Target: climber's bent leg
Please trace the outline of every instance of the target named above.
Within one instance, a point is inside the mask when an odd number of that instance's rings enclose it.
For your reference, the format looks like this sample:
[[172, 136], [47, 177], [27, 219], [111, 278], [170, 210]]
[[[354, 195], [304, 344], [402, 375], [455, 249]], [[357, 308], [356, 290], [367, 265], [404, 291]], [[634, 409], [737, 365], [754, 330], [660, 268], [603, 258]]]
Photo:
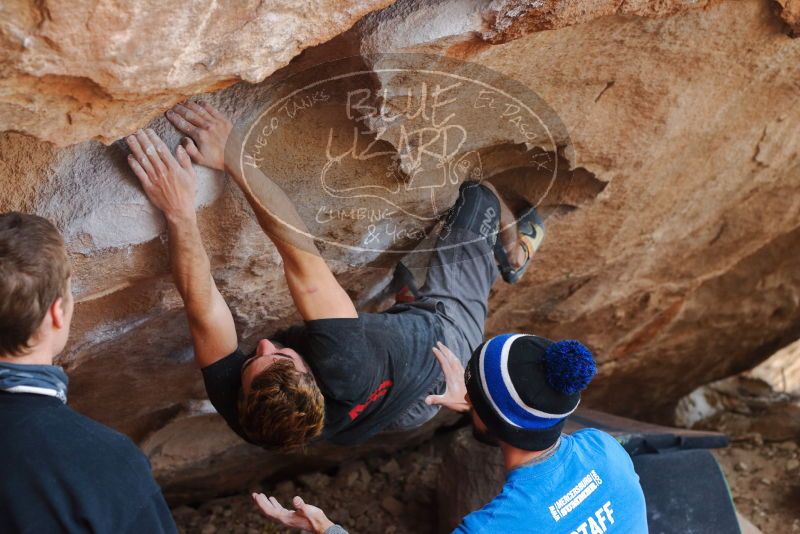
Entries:
[[[443, 341], [466, 366], [472, 352], [483, 340], [490, 288], [499, 274], [493, 254], [493, 246], [496, 239], [499, 223], [500, 205], [497, 197], [489, 189], [474, 182], [467, 182], [462, 185], [457, 202], [450, 212], [433, 251], [428, 265], [426, 282], [419, 291], [419, 298], [410, 306], [418, 306], [435, 311], [442, 327]], [[429, 406], [423, 400], [430, 394], [442, 394], [445, 388], [443, 374], [430, 391], [411, 406], [389, 429], [404, 430], [421, 426], [439, 412], [439, 406]]]
[[425, 285], [420, 289], [421, 299], [431, 299], [441, 302], [441, 314], [449, 330], [454, 330], [444, 342], [457, 343], [451, 349], [466, 364], [472, 352], [483, 340], [485, 323], [488, 311], [488, 299], [490, 290], [499, 273], [493, 254], [493, 249], [499, 228], [501, 207], [500, 201], [492, 190], [476, 182], [467, 182], [461, 185], [459, 197], [449, 214], [429, 263]]

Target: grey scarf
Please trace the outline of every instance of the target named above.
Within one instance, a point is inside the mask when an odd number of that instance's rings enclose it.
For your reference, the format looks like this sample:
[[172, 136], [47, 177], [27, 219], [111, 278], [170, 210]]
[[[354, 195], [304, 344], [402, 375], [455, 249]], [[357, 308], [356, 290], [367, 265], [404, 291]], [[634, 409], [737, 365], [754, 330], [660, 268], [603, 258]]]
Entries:
[[16, 364], [12, 363], [0, 362], [0, 391], [15, 393], [31, 393], [55, 397], [67, 404], [67, 389], [68, 379], [62, 367], [53, 365]]

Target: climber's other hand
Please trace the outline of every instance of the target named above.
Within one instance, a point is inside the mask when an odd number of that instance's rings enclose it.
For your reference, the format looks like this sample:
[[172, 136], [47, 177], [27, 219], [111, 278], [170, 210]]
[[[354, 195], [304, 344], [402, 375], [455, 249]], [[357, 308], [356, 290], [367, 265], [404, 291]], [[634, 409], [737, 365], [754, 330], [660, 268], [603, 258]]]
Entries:
[[188, 101], [173, 107], [166, 114], [167, 119], [180, 131], [188, 136], [181, 141], [182, 145], [193, 161], [201, 165], [218, 170], [224, 170], [226, 144], [232, 128], [232, 122], [209, 103]]
[[134, 134], [127, 137], [126, 141], [132, 152], [128, 157], [128, 163], [140, 182], [150, 201], [157, 207], [162, 210], [169, 221], [173, 221], [189, 219], [194, 221], [195, 213], [194, 204], [196, 185], [196, 178], [189, 155], [183, 147], [179, 146], [174, 157], [163, 142], [152, 129], [138, 131]]

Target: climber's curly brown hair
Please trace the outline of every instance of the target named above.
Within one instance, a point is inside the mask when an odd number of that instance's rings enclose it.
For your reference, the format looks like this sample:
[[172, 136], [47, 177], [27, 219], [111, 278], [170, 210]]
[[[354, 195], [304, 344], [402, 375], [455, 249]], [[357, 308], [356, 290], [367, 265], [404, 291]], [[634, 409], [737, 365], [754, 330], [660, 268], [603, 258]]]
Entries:
[[324, 423], [324, 400], [312, 373], [299, 372], [291, 361], [277, 361], [254, 377], [247, 395], [240, 391], [238, 406], [239, 422], [246, 435], [251, 442], [264, 448], [287, 451], [301, 447], [313, 438], [321, 434]]

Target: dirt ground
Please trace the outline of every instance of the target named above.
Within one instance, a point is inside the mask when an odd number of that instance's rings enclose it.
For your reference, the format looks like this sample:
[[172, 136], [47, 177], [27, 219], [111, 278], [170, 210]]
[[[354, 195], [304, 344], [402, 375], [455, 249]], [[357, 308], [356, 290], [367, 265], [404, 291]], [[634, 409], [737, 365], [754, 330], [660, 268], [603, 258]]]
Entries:
[[[324, 509], [332, 520], [350, 529], [351, 533], [432, 534], [436, 533], [436, 478], [446, 435], [442, 435], [418, 448], [404, 451], [392, 458], [378, 455], [344, 465], [335, 472], [302, 475], [292, 480], [264, 485], [261, 491], [277, 497], [287, 507], [293, 496], [299, 494], [308, 502]], [[796, 442], [764, 443], [757, 435], [733, 442], [730, 448], [714, 451], [728, 479], [738, 510], [766, 534], [800, 533], [800, 449]], [[188, 534], [268, 534], [288, 532], [269, 523], [258, 514], [247, 493], [205, 502], [195, 507], [183, 506], [172, 510], [181, 532]]]
[[[285, 506], [289, 507], [293, 496], [300, 495], [309, 503], [321, 507], [331, 520], [345, 526], [351, 533], [434, 534], [436, 521], [436, 477], [441, 458], [442, 445], [447, 436], [441, 435], [419, 447], [400, 452], [393, 457], [377, 455], [343, 465], [333, 472], [300, 475], [294, 479], [275, 483], [266, 483], [258, 490], [275, 497]], [[198, 507], [183, 506], [173, 509], [173, 514], [181, 532], [188, 534], [273, 534], [291, 531], [271, 525], [259, 514], [247, 493], [202, 503]]]
[[775, 443], [765, 443], [756, 435], [749, 439], [735, 442], [728, 448], [715, 451], [715, 456], [720, 463], [730, 486], [738, 511], [766, 534], [800, 533], [800, 449], [795, 441], [787, 441]]

